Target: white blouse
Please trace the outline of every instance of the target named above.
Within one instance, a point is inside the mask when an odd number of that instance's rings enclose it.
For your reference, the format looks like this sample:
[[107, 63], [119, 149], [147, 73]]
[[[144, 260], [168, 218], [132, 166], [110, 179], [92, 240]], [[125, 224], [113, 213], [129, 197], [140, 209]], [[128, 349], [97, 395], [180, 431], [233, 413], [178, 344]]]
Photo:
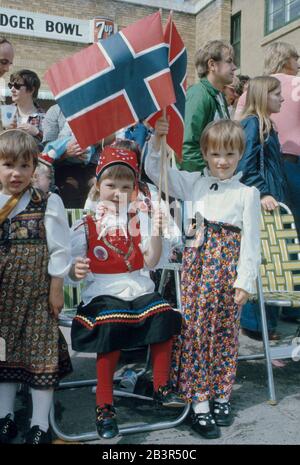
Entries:
[[[82, 300], [85, 306], [94, 298], [101, 295], [107, 295], [114, 296], [127, 301], [134, 299], [148, 293], [154, 292], [155, 285], [149, 275], [149, 270], [145, 268], [131, 272], [121, 273], [99, 274], [90, 272], [83, 281], [83, 287], [81, 293]], [[73, 224], [71, 235], [71, 243], [73, 262], [75, 262], [76, 257], [86, 257], [87, 253], [87, 245], [85, 231], [82, 219]], [[139, 212], [141, 239], [140, 247], [142, 252], [146, 251], [151, 235], [151, 222], [147, 213]], [[171, 242], [163, 238], [162, 247], [162, 254], [159, 261], [154, 269], [160, 269], [169, 262], [169, 258], [171, 247]], [[68, 278], [70, 283], [79, 285], [79, 281], [75, 282]]]
[[[203, 176], [198, 172], [189, 172], [168, 168], [169, 195], [185, 201], [184, 205], [189, 217], [192, 218], [198, 212], [209, 221], [228, 223], [241, 228], [241, 241], [240, 256], [237, 268], [237, 278], [233, 286], [242, 289], [253, 294], [256, 290], [255, 282], [260, 262], [260, 214], [261, 208], [259, 191], [254, 187], [245, 186], [239, 180], [243, 173], [238, 173], [229, 179], [221, 180], [210, 175], [209, 170], [205, 169]], [[156, 185], [159, 181], [160, 163], [160, 154], [156, 152], [150, 142], [145, 164], [145, 172]]]
[[[44, 220], [47, 244], [49, 253], [48, 274], [54, 277], [64, 277], [68, 274], [71, 264], [70, 232], [62, 199], [57, 195], [53, 193], [49, 197], [47, 203]], [[16, 206], [9, 215], [8, 218], [11, 219], [15, 217], [25, 209], [29, 203], [30, 199], [30, 192], [26, 191]], [[0, 208], [3, 207], [10, 197], [10, 195], [0, 193]]]

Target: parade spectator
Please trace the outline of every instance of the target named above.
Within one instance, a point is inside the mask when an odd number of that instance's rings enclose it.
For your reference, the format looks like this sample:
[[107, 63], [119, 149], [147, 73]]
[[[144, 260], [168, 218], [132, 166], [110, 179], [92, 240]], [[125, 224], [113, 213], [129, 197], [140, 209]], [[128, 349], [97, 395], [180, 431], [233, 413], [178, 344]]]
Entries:
[[[230, 397], [236, 373], [240, 309], [247, 300], [250, 293], [255, 292], [255, 285], [260, 259], [259, 216], [260, 210], [259, 193], [255, 187], [248, 187], [240, 182], [240, 174], [235, 174], [238, 163], [242, 156], [245, 145], [243, 130], [237, 122], [224, 120], [212, 123], [203, 131], [201, 139], [201, 150], [208, 166], [203, 175], [168, 168], [169, 191], [172, 196], [192, 203], [192, 213], [196, 225], [188, 230], [189, 241], [186, 245], [183, 257], [181, 296], [183, 320], [181, 336], [175, 341], [171, 377], [175, 388], [187, 402], [191, 402], [193, 407], [192, 422], [193, 429], [205, 438], [212, 439], [220, 436], [219, 426], [228, 426], [232, 424], [233, 418], [230, 403]], [[147, 174], [157, 185], [159, 181], [160, 159], [159, 150], [161, 136], [168, 134], [168, 120], [157, 120], [155, 136], [145, 166]], [[212, 411], [209, 404], [209, 400], [213, 401]]]
[[49, 414], [53, 399], [54, 388], [58, 386], [59, 380], [72, 371], [67, 345], [58, 325], [58, 315], [63, 306], [63, 277], [68, 274], [71, 264], [69, 228], [61, 199], [54, 194], [46, 195], [31, 186], [31, 179], [38, 162], [39, 149], [33, 138], [22, 130], [15, 129], [4, 132], [0, 136], [0, 180], [1, 184], [0, 199], [0, 268], [1, 284], [6, 283], [0, 294], [0, 332], [2, 355], [4, 342], [5, 350], [0, 362], [0, 444], [11, 442], [16, 437], [18, 430], [14, 417], [14, 408], [16, 393], [20, 383], [30, 386], [33, 406], [30, 429], [25, 436], [25, 443], [30, 444], [50, 443]]
[[224, 92], [228, 108], [228, 111], [231, 119], [234, 119], [234, 116], [238, 100], [241, 94], [239, 93], [240, 85], [239, 77], [235, 76], [231, 84], [224, 86]]
[[137, 191], [138, 165], [136, 155], [133, 151], [111, 147], [105, 147], [96, 172], [99, 200], [96, 217], [87, 216], [74, 225], [72, 236], [72, 251], [74, 262], [70, 275], [75, 280], [84, 279], [84, 287], [82, 293], [82, 301], [73, 320], [71, 333], [72, 347], [76, 351], [97, 353], [96, 427], [100, 438], [111, 439], [118, 434], [116, 411], [113, 405], [113, 376], [117, 365], [121, 350], [150, 344], [153, 366], [154, 400], [160, 405], [168, 407], [183, 407], [185, 403], [174, 394], [168, 386], [173, 335], [179, 333], [181, 324], [181, 315], [171, 307], [158, 293], [154, 292], [154, 283], [144, 271], [144, 267], [149, 269], [161, 266], [167, 257], [163, 252], [163, 243], [160, 233], [162, 229], [162, 213], [157, 209], [153, 214], [150, 231], [147, 231], [148, 215], [142, 212], [131, 213], [129, 209], [131, 199]]
[[95, 175], [95, 171], [100, 153], [103, 145], [110, 143], [114, 140], [114, 135], [105, 139], [98, 144], [82, 149], [78, 143], [71, 129], [58, 105], [54, 105], [47, 112], [44, 123], [44, 152], [49, 149], [54, 151], [55, 155], [53, 162], [55, 177], [55, 184], [58, 188], [63, 201], [66, 208], [83, 208], [91, 187], [91, 183]]
[[40, 86], [40, 80], [37, 74], [33, 71], [24, 69], [12, 74], [8, 86], [11, 90], [11, 94], [12, 102], [16, 105], [17, 109], [12, 124], [8, 127], [21, 129], [34, 137], [40, 148], [42, 148], [43, 128], [43, 121], [45, 114], [44, 110], [36, 103]]
[[[284, 169], [287, 181], [290, 203], [290, 207], [294, 216], [299, 239], [300, 239], [300, 133], [299, 129], [300, 125], [300, 77], [297, 76], [299, 69], [299, 55], [295, 47], [289, 43], [281, 42], [274, 42], [267, 47], [265, 53], [264, 74], [276, 77], [281, 83], [282, 95], [284, 99], [279, 113], [272, 115], [272, 119], [276, 125], [282, 150], [282, 154], [284, 162]], [[244, 93], [239, 100], [236, 113], [236, 119], [240, 119], [245, 105], [246, 97]]]
[[14, 55], [14, 51], [12, 45], [8, 40], [3, 37], [0, 37], [0, 79], [6, 73], [8, 72], [10, 67], [13, 63]]
[[32, 178], [32, 186], [43, 191], [44, 193], [48, 193], [50, 190], [53, 177], [52, 174], [52, 170], [53, 170], [52, 166], [44, 163], [43, 161], [39, 160], [39, 161]]
[[193, 171], [202, 171], [205, 166], [199, 145], [199, 141], [202, 133], [206, 126], [212, 121], [220, 119], [229, 119], [229, 115], [225, 98], [223, 93], [225, 85], [228, 85], [232, 83], [236, 67], [234, 63], [234, 54], [232, 46], [225, 42], [218, 40], [214, 40], [205, 44], [203, 48], [199, 49], [195, 57], [195, 64], [200, 81], [188, 88], [186, 97], [185, 118], [185, 127], [183, 147], [183, 160], [181, 166], [182, 170]]
[[241, 75], [237, 75], [240, 84], [239, 85], [239, 89], [238, 87], [237, 91], [240, 97], [244, 92], [248, 91], [247, 90], [249, 85], [250, 79], [251, 78], [247, 75], [243, 75], [239, 74]]
[[[237, 168], [243, 173], [241, 181], [250, 186], [255, 186], [260, 191], [262, 208], [268, 211], [272, 211], [279, 206], [278, 202], [289, 203], [288, 190], [279, 141], [275, 126], [271, 117], [280, 111], [283, 100], [281, 93], [281, 83], [276, 77], [264, 76], [251, 79], [247, 93], [246, 104], [241, 123], [244, 129], [246, 138], [246, 147], [244, 155]], [[261, 322], [259, 308], [256, 303], [247, 303], [243, 308], [241, 320], [241, 325], [245, 334], [255, 339], [261, 339]], [[274, 306], [266, 306], [266, 312], [269, 335], [270, 340], [278, 340], [279, 336], [276, 331], [279, 309]], [[285, 310], [283, 314], [290, 315]], [[297, 316], [294, 309], [293, 314]]]
[[[13, 63], [14, 55], [14, 50], [11, 44], [8, 40], [3, 37], [0, 36], [0, 77], [0, 81], [2, 81], [1, 85], [0, 92], [0, 103], [1, 105], [5, 103], [4, 94], [4, 80], [1, 80], [2, 77], [8, 72], [10, 67]], [[0, 121], [0, 133], [3, 131], [2, 120], [1, 118]]]

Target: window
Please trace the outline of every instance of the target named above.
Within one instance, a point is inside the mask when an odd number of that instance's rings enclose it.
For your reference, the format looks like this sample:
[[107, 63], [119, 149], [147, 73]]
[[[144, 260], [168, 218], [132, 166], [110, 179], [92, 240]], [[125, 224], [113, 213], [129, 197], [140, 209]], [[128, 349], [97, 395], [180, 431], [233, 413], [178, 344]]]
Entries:
[[238, 13], [231, 17], [231, 43], [233, 47], [235, 56], [235, 63], [238, 68], [240, 68], [241, 45], [241, 12]]
[[266, 33], [269, 33], [273, 31], [282, 27], [292, 21], [300, 17], [300, 0], [266, 0]]

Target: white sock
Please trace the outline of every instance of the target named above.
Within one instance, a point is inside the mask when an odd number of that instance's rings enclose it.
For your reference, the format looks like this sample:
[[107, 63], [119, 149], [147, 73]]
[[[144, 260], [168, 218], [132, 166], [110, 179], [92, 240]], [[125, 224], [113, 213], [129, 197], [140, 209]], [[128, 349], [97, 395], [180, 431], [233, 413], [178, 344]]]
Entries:
[[229, 400], [226, 398], [215, 398], [214, 401], [222, 404], [223, 403], [227, 403]]
[[32, 387], [31, 391], [33, 408], [32, 417], [31, 421], [30, 428], [34, 426], [38, 425], [42, 431], [47, 432], [49, 428], [49, 415], [52, 403], [54, 390], [53, 389], [41, 390], [33, 389]]
[[5, 417], [9, 414], [11, 414], [11, 418], [13, 421], [14, 417], [14, 407], [17, 389], [18, 389], [18, 383], [0, 383], [0, 418], [4, 418]]
[[194, 402], [192, 403], [192, 407], [195, 413], [199, 414], [202, 413], [209, 413], [210, 411], [209, 406], [209, 402], [207, 399], [206, 401], [198, 402]]

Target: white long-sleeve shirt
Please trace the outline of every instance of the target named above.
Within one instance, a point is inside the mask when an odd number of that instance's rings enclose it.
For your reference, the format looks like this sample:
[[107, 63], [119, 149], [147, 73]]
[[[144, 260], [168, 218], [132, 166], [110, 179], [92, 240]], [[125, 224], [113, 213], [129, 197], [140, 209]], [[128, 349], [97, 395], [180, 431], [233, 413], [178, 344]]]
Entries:
[[[48, 272], [50, 276], [63, 278], [68, 274], [71, 264], [70, 232], [63, 203], [59, 196], [53, 193], [49, 197], [45, 213], [44, 221], [47, 243], [49, 254]], [[30, 192], [26, 191], [16, 206], [9, 215], [8, 218], [12, 219], [24, 210], [30, 202]], [[9, 199], [11, 195], [0, 193], [0, 208], [2, 208]]]
[[[114, 296], [127, 301], [132, 300], [143, 295], [154, 292], [155, 285], [149, 275], [149, 271], [146, 268], [132, 272], [99, 274], [90, 272], [84, 280], [84, 284], [81, 293], [82, 300], [85, 306], [94, 298], [101, 295], [107, 295]], [[86, 257], [87, 253], [87, 243], [85, 230], [82, 219], [73, 224], [71, 235], [71, 242], [73, 261], [75, 262], [76, 257]], [[147, 250], [151, 236], [151, 222], [147, 213], [139, 212], [141, 240], [140, 248], [143, 253]], [[162, 241], [162, 253], [159, 261], [153, 269], [159, 269], [168, 263], [171, 247], [171, 241], [164, 239]], [[68, 280], [73, 284], [76, 283], [69, 278]]]
[[[185, 201], [185, 206], [191, 219], [198, 212], [209, 221], [227, 223], [239, 227], [241, 231], [241, 240], [240, 255], [237, 270], [237, 278], [233, 287], [243, 289], [250, 294], [256, 292], [255, 280], [257, 276], [260, 259], [260, 198], [259, 191], [254, 187], [245, 186], [239, 181], [241, 173], [236, 174], [232, 178], [224, 180], [211, 176], [208, 170], [204, 170], [203, 176], [198, 172], [179, 171], [169, 167], [168, 172], [169, 195]], [[145, 172], [155, 184], [159, 184], [160, 162], [160, 156], [150, 142], [145, 164]], [[218, 185], [216, 190], [211, 186]]]

